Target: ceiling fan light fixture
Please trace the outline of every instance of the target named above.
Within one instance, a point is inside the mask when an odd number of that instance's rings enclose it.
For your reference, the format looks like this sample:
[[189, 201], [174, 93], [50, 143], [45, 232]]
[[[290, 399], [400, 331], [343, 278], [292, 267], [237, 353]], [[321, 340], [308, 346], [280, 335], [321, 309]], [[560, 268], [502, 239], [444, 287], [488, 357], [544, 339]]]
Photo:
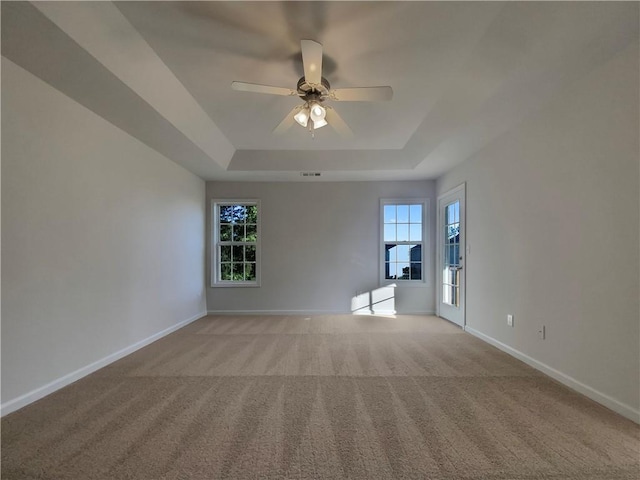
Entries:
[[320, 120], [324, 121], [324, 119], [326, 115], [326, 109], [320, 104], [316, 102], [313, 102], [310, 106], [310, 115], [311, 119], [315, 122], [317, 122]]
[[306, 127], [308, 123], [309, 116], [309, 112], [308, 108], [304, 108], [294, 115], [294, 118], [297, 123], [303, 127]]
[[314, 120], [314, 129], [317, 129], [327, 125], [328, 124], [326, 120], [324, 119], [317, 119], [319, 120]]

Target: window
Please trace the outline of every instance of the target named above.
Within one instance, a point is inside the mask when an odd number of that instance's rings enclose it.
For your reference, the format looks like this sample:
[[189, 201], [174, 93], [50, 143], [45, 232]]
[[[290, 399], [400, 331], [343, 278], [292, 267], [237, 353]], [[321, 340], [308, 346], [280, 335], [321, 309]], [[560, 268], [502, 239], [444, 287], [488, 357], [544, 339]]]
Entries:
[[259, 202], [255, 200], [244, 200], [236, 201], [214, 200], [212, 204], [212, 286], [259, 286], [259, 238], [260, 234], [259, 225]]
[[381, 283], [406, 283], [425, 283], [425, 266], [424, 259], [426, 240], [427, 236], [426, 231], [428, 199], [403, 199], [399, 200], [383, 199], [381, 203]]

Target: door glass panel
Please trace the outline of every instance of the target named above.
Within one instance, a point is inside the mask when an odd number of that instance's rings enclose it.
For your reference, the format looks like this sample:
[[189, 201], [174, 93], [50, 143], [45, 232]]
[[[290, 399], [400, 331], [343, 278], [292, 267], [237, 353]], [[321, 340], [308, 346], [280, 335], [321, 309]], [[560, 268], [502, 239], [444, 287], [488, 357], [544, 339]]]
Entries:
[[460, 276], [459, 272], [460, 268], [460, 202], [456, 201], [444, 207], [445, 224], [443, 233], [445, 238], [443, 256], [443, 270], [442, 301], [446, 304], [457, 307], [459, 306]]

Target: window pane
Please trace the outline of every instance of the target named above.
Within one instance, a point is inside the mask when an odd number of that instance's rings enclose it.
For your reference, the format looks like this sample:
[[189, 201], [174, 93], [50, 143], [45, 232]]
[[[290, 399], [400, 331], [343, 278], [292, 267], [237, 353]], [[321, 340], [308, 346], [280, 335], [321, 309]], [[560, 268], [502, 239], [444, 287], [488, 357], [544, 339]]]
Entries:
[[229, 263], [222, 263], [221, 266], [221, 280], [231, 280], [231, 264]]
[[235, 241], [243, 241], [244, 235], [244, 225], [233, 225], [233, 236], [232, 240]]
[[246, 227], [246, 234], [245, 241], [252, 242], [256, 242], [257, 240], [257, 225], [253, 224], [247, 224]]
[[400, 223], [408, 223], [409, 221], [409, 206], [407, 205], [397, 205], [397, 222]]
[[220, 249], [220, 261], [223, 262], [230, 262], [231, 260], [231, 246], [226, 245], [228, 246], [221, 246]]
[[245, 280], [248, 281], [255, 281], [256, 279], [256, 264], [254, 263], [245, 263]]
[[247, 245], [249, 246], [245, 246], [245, 260], [249, 262], [255, 262], [256, 260], [256, 248], [255, 246], [251, 246]]
[[409, 245], [398, 245], [397, 248], [397, 260], [400, 261], [405, 262], [409, 262], [410, 258], [410, 252], [409, 254], [410, 249]]
[[234, 222], [237, 223], [243, 223], [245, 222], [246, 214], [246, 207], [243, 205], [234, 205], [233, 208]]
[[410, 278], [410, 268], [409, 263], [398, 263], [397, 266], [398, 278], [400, 279], [409, 280]]
[[408, 241], [409, 239], [409, 225], [407, 224], [397, 224], [397, 241]]
[[413, 280], [420, 280], [422, 277], [421, 272], [421, 268], [422, 264], [420, 263], [411, 263], [411, 269], [410, 273], [412, 281]]
[[458, 201], [456, 201], [453, 206], [454, 206], [454, 220], [457, 224], [460, 221], [459, 210], [460, 205]]
[[234, 245], [233, 248], [233, 261], [236, 262], [243, 262], [244, 260], [244, 246], [242, 245]]
[[220, 206], [219, 209], [220, 214], [219, 217], [219, 222], [222, 223], [231, 223], [233, 219], [233, 211], [232, 206]]
[[258, 214], [256, 205], [246, 206], [246, 222], [249, 223], [257, 223], [257, 216]]
[[233, 263], [233, 280], [236, 281], [244, 281], [244, 263]]
[[384, 208], [384, 223], [396, 223], [396, 206], [394, 205], [385, 205]]
[[385, 224], [384, 227], [384, 241], [396, 241], [396, 226], [395, 224], [391, 224], [389, 225]]
[[396, 279], [396, 264], [387, 262], [385, 264], [385, 279]]
[[385, 246], [385, 261], [389, 261], [394, 262], [397, 260], [397, 250], [395, 245], [387, 244]]
[[409, 219], [410, 223], [422, 223], [422, 205], [412, 205], [408, 208], [410, 209]]
[[422, 225], [420, 224], [410, 224], [409, 240], [412, 241], [422, 241]]
[[232, 226], [230, 225], [220, 225], [220, 241], [230, 241], [231, 239]]
[[422, 260], [421, 249], [422, 245], [409, 245], [410, 249], [410, 261], [413, 262], [421, 262]]

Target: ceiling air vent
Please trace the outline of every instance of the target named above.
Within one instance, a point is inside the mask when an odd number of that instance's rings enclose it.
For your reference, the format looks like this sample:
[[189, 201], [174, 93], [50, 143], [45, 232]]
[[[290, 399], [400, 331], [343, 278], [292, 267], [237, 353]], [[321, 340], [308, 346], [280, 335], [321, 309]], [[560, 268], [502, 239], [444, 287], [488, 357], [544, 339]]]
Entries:
[[321, 176], [321, 172], [302, 172], [299, 174], [303, 177], [319, 177]]

